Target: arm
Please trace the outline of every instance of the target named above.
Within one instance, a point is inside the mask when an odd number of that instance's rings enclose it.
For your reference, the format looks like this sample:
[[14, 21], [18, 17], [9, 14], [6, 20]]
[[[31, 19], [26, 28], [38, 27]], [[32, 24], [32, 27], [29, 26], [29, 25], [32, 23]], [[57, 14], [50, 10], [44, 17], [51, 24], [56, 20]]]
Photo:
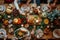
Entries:
[[28, 4], [29, 4], [31, 0], [28, 0], [27, 3]]
[[19, 0], [15, 0], [14, 3], [14, 4], [16, 8], [19, 12], [20, 13], [22, 13], [19, 7], [17, 1]]
[[15, 6], [17, 10], [19, 10], [19, 6], [18, 5], [17, 0], [15, 0], [14, 3]]
[[54, 1], [52, 0], [47, 0], [48, 4], [49, 5], [51, 1]]

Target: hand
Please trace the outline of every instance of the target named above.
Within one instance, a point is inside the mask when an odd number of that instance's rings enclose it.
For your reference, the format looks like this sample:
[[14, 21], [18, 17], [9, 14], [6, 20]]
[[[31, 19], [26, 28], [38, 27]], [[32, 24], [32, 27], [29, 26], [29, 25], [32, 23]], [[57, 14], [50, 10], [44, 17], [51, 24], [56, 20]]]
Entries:
[[28, 0], [27, 3], [28, 6], [31, 0]]

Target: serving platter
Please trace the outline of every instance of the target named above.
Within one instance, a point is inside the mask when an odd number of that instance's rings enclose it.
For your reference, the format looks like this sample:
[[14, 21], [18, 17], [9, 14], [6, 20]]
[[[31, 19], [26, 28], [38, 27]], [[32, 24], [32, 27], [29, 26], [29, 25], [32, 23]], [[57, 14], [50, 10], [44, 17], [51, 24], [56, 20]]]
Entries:
[[[27, 29], [22, 27], [22, 28], [17, 29], [14, 33], [15, 37], [16, 35], [19, 39], [23, 38], [30, 35], [30, 33]], [[17, 36], [18, 34], [19, 33], [16, 34], [17, 31], [22, 31], [26, 32], [26, 34], [22, 36], [18, 36], [20, 37]], [[20, 32], [20, 34], [21, 34], [21, 33]]]

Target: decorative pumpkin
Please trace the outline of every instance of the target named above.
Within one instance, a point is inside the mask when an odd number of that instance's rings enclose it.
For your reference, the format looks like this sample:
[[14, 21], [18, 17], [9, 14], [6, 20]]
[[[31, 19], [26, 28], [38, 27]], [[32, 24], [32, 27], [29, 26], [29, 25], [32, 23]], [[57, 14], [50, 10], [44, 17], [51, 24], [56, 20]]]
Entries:
[[16, 18], [14, 18], [13, 23], [17, 24], [18, 23], [18, 19]]
[[8, 20], [4, 20], [3, 24], [4, 22], [4, 25], [8, 25]]
[[19, 18], [14, 18], [13, 23], [16, 24], [21, 24], [21, 19]]
[[49, 23], [49, 20], [48, 19], [44, 19], [44, 23], [47, 24]]

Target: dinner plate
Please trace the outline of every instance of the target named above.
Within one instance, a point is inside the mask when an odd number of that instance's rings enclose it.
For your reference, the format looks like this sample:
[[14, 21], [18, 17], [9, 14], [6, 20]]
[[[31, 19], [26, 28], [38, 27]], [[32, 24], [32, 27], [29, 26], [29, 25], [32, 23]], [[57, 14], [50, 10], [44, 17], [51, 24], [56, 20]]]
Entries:
[[[60, 29], [55, 29], [53, 32], [53, 36], [56, 38], [60, 38], [60, 37], [56, 32], [60, 32]], [[59, 34], [60, 34], [60, 33], [59, 33]]]
[[6, 37], [6, 30], [4, 29], [0, 29], [0, 33], [3, 33], [1, 34], [0, 34], [0, 38], [2, 38]]

